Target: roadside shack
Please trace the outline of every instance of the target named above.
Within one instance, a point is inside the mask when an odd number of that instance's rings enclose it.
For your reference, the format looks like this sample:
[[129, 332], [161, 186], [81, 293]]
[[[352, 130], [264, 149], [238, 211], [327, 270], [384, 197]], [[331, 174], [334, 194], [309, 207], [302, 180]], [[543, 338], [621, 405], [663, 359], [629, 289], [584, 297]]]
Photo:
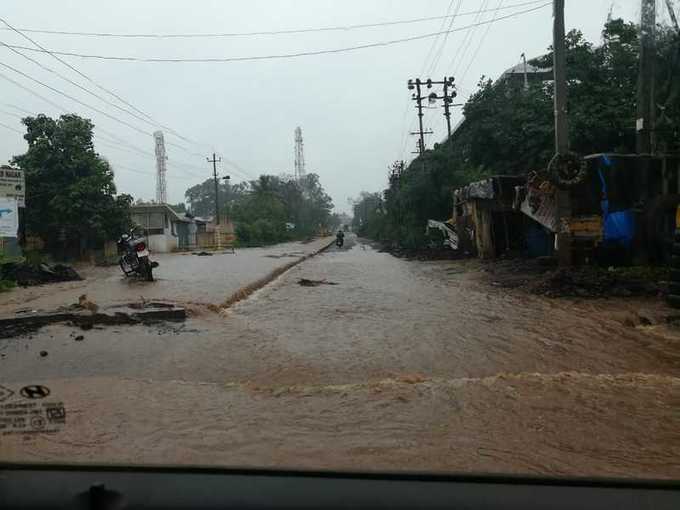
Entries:
[[494, 176], [483, 180], [471, 183], [453, 191], [453, 214], [452, 221], [458, 234], [460, 251], [485, 259], [492, 259], [506, 252], [520, 249], [523, 217], [521, 213], [513, 208], [513, 201], [516, 187], [525, 184], [525, 178], [514, 176]]

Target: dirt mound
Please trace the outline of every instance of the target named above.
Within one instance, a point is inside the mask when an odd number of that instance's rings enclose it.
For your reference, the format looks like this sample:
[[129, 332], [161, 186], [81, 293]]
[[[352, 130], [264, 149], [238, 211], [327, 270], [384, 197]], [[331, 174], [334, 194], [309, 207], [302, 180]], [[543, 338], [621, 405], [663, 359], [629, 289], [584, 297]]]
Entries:
[[531, 293], [552, 297], [578, 297], [589, 298], [608, 297], [651, 296], [658, 295], [663, 289], [661, 282], [668, 277], [667, 270], [663, 268], [643, 267], [630, 267], [606, 268], [591, 266], [564, 268], [555, 268], [541, 260], [514, 259], [491, 262], [486, 268], [492, 285], [505, 288], [517, 288]]
[[553, 297], [564, 296], [597, 297], [617, 296], [622, 297], [631, 296], [654, 295], [659, 292], [658, 282], [637, 278], [632, 278], [618, 272], [605, 270], [597, 268], [575, 268], [577, 269], [559, 270], [550, 272], [529, 287], [532, 292]]
[[57, 282], [83, 280], [80, 276], [72, 267], [62, 264], [50, 264], [42, 263], [36, 266], [25, 263], [12, 262], [0, 265], [0, 279], [5, 280], [13, 281], [20, 286], [31, 286]]

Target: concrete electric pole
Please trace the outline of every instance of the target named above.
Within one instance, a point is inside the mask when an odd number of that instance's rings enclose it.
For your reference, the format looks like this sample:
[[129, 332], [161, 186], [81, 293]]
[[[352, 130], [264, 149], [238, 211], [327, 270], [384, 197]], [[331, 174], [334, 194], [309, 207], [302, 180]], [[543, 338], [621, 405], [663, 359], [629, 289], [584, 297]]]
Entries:
[[421, 81], [418, 77], [415, 81], [410, 79], [408, 81], [408, 89], [411, 90], [415, 89], [416, 93], [412, 93], [412, 98], [417, 104], [419, 123], [419, 150], [421, 155], [423, 154], [425, 149], [424, 140], [423, 117], [423, 108], [422, 101], [423, 99], [421, 91]]
[[417, 90], [412, 94], [412, 98], [417, 104], [419, 123], [419, 131], [416, 133], [411, 132], [410, 134], [419, 134], [418, 151], [421, 155], [425, 152], [424, 134], [432, 134], [431, 130], [425, 131], [423, 127], [423, 107], [422, 103], [423, 99], [421, 87], [424, 83], [429, 90], [434, 85], [443, 85], [443, 93], [441, 96], [434, 92], [430, 93], [426, 98], [431, 105], [440, 99], [443, 100], [444, 115], [447, 123], [447, 133], [450, 138], [452, 130], [450, 117], [451, 115], [450, 107], [459, 105], [453, 104], [453, 100], [457, 95], [453, 77], [444, 77], [443, 81], [434, 81], [430, 79], [422, 82], [419, 78], [414, 80], [410, 79], [407, 84], [409, 90]]
[[213, 171], [215, 194], [215, 224], [219, 225], [220, 221], [219, 212], [219, 189], [217, 172], [216, 167], [216, 162], [221, 162], [221, 158], [216, 158], [216, 154], [214, 152], [212, 155], [212, 159], [206, 158], [208, 162], [213, 164]]
[[640, 40], [640, 60], [637, 89], [636, 148], [636, 152], [640, 154], [651, 154], [654, 150], [655, 141], [654, 130], [656, 109], [654, 100], [655, 94], [655, 68], [656, 52], [655, 33], [656, 11], [655, 0], [642, 0], [641, 7]]
[[[566, 157], [569, 151], [569, 142], [567, 108], [566, 52], [564, 10], [565, 0], [553, 0], [553, 33], [554, 107], [555, 129], [555, 145], [556, 153], [553, 159], [553, 172], [559, 173], [562, 159]], [[570, 266], [572, 261], [571, 252], [571, 236], [567, 224], [568, 220], [571, 216], [571, 208], [570, 193], [568, 189], [557, 188], [556, 195], [557, 216], [558, 222], [556, 237], [558, 262], [560, 266]]]

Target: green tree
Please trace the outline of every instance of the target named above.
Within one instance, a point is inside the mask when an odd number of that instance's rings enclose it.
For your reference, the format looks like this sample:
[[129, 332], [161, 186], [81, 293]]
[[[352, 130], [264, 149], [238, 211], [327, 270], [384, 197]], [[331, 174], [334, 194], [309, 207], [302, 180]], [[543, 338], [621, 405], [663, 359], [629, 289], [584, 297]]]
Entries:
[[28, 232], [38, 235], [46, 241], [48, 248], [54, 250], [61, 240], [79, 241], [82, 247], [94, 247], [106, 240], [115, 239], [131, 225], [129, 208], [133, 198], [128, 195], [117, 195], [111, 165], [94, 150], [92, 138], [93, 125], [90, 120], [71, 114], [55, 119], [42, 115], [22, 119], [27, 131], [24, 137], [28, 144], [27, 153], [13, 157], [12, 163], [25, 171], [27, 192], [25, 221]]

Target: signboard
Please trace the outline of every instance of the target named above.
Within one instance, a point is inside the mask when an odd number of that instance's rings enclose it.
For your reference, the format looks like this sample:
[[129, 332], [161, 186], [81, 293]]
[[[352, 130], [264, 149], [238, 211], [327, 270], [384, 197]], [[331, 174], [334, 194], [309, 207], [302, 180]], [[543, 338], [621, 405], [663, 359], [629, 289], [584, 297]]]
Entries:
[[25, 180], [23, 170], [13, 168], [6, 166], [2, 166], [0, 169], [0, 198], [10, 198], [18, 201], [18, 207], [25, 207]]
[[17, 237], [19, 223], [18, 216], [18, 202], [15, 198], [0, 197], [0, 237]]

